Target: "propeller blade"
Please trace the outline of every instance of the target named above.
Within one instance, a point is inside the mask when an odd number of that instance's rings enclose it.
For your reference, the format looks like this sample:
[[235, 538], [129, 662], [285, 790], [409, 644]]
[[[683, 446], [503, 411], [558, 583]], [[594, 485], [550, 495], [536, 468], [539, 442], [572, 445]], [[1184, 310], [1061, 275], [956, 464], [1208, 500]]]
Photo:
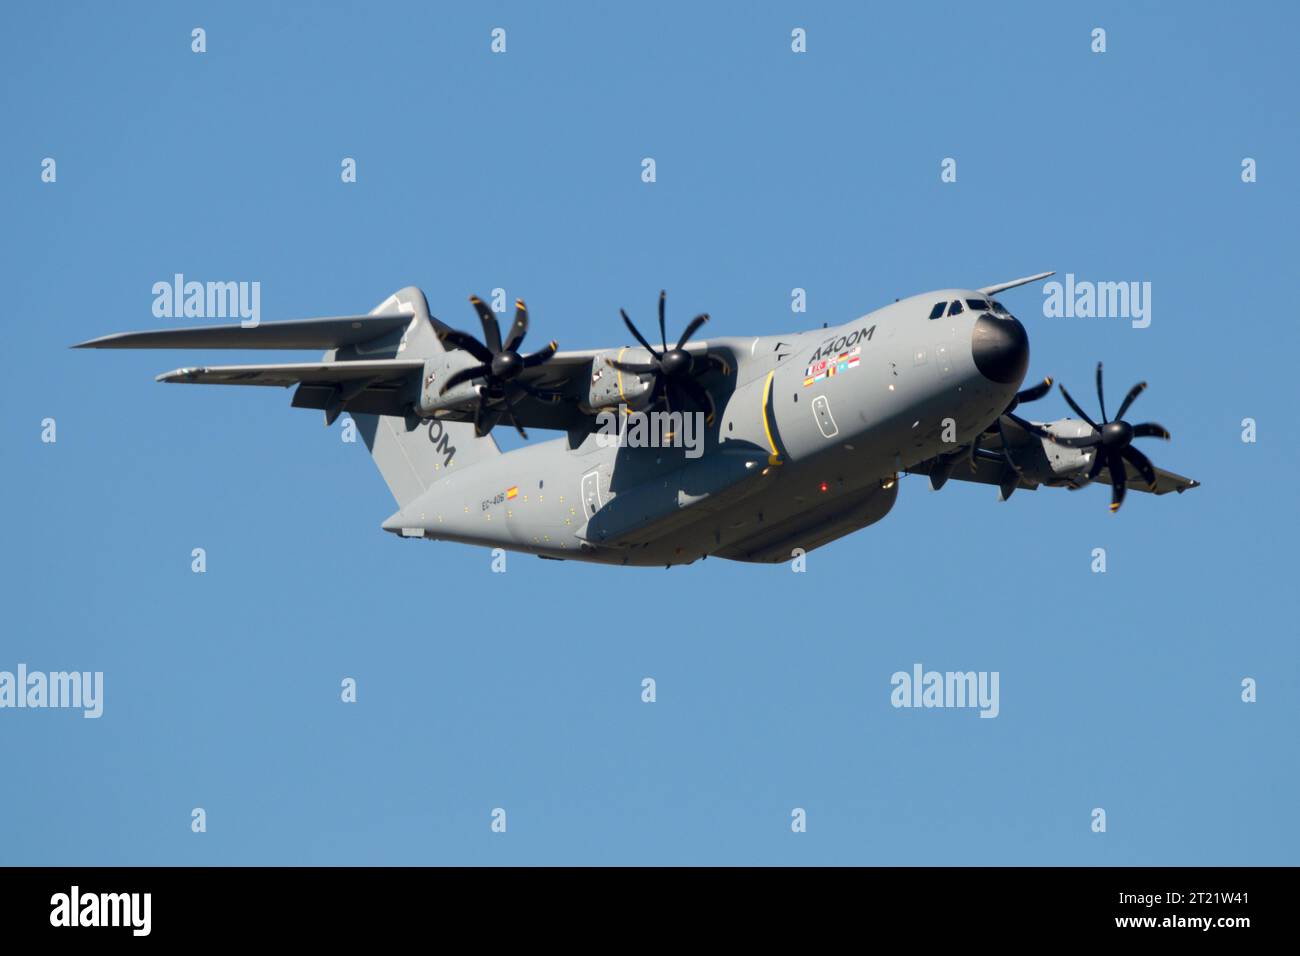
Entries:
[[1072, 409], [1086, 422], [1096, 430], [1100, 431], [1099, 427], [1081, 408], [1073, 399], [1063, 385], [1058, 386], [1063, 396]]
[[1007, 438], [1003, 424], [1003, 416], [999, 416], [997, 420], [997, 429], [1002, 445], [1002, 452], [1007, 463], [1019, 477], [1021, 470], [1012, 457], [1010, 453], [1010, 443]]
[[1102, 367], [1102, 363], [1098, 362], [1096, 374], [1096, 382], [1099, 404], [1101, 411], [1102, 422], [1105, 423], [1109, 421], [1106, 414], [1104, 402]]
[[514, 322], [504, 344], [504, 349], [508, 351], [517, 351], [528, 330], [528, 314], [525, 304], [522, 299], [517, 299]]
[[953, 468], [954, 462], [940, 459], [932, 469], [929, 474], [930, 485], [933, 491], [939, 491], [950, 477]]
[[1053, 437], [1051, 440], [1064, 447], [1079, 449], [1092, 447], [1100, 444], [1102, 437], [1098, 434], [1088, 435], [1090, 436], [1076, 437]]
[[1153, 487], [1156, 483], [1156, 476], [1154, 468], [1149, 459], [1137, 449], [1130, 445], [1123, 448], [1120, 454], [1138, 470], [1149, 487]]
[[1099, 448], [1094, 454], [1093, 460], [1087, 476], [1089, 480], [1096, 479], [1105, 465], [1107, 456], [1104, 454], [1103, 450]]
[[478, 315], [484, 331], [484, 342], [491, 353], [495, 354], [502, 351], [502, 345], [499, 326], [495, 316], [489, 308], [476, 296], [471, 296], [470, 301]]
[[667, 352], [665, 321], [665, 311], [666, 291], [661, 289], [658, 305], [658, 315], [661, 337], [662, 351]]
[[731, 368], [728, 362], [720, 356], [712, 354], [707, 354], [701, 361], [707, 362], [715, 366], [720, 373], [725, 377], [729, 377], [731, 373]]
[[555, 354], [558, 349], [558, 344], [554, 339], [544, 347], [536, 352], [526, 356], [522, 359], [522, 364], [524, 368], [531, 368], [542, 364], [550, 360]]
[[690, 323], [679, 339], [676, 345], [676, 349], [682, 349], [686, 343], [695, 333], [704, 324], [709, 320], [709, 314], [702, 314], [695, 317]]
[[656, 375], [653, 379], [653, 384], [649, 393], [640, 407], [643, 409], [652, 409], [661, 401], [667, 402], [665, 391], [666, 387], [665, 379], [661, 376]]
[[1015, 397], [1014, 403], [1017, 404], [1035, 401], [1042, 398], [1049, 392], [1053, 382], [1053, 378], [1047, 377], [1040, 383], [1027, 389], [1021, 391]]
[[[1006, 413], [1005, 416], [1025, 431], [1037, 437], [1053, 441], [1057, 441], [1056, 437], [1049, 431], [1012, 413]], [[999, 428], [1001, 428], [1001, 415], [999, 418]]]
[[483, 363], [490, 363], [492, 359], [492, 353], [487, 349], [476, 339], [466, 333], [455, 330], [448, 330], [442, 337], [443, 343], [450, 343], [452, 347], [461, 349], [470, 353], [474, 358]]
[[692, 378], [684, 378], [679, 383], [680, 387], [697, 406], [702, 411], [706, 414], [706, 425], [712, 425], [714, 420], [715, 408], [713, 400], [709, 392]]
[[1155, 437], [1170, 440], [1171, 436], [1169, 432], [1161, 425], [1154, 423], [1143, 423], [1133, 426], [1133, 433], [1134, 437]]
[[620, 313], [626, 326], [640, 344], [657, 359], [660, 355], [645, 339], [630, 319], [624, 310], [620, 309]]
[[455, 373], [445, 380], [440, 390], [439, 395], [446, 393], [450, 389], [464, 382], [477, 378], [487, 376], [490, 372], [490, 366], [483, 364], [463, 369]]
[[1122, 420], [1126, 412], [1135, 400], [1147, 387], [1147, 382], [1140, 382], [1128, 392], [1117, 413], [1116, 420]]
[[1123, 460], [1119, 455], [1110, 455], [1108, 459], [1108, 465], [1111, 477], [1112, 487], [1112, 500], [1109, 508], [1112, 513], [1117, 512], [1124, 500], [1126, 489], [1126, 473]]
[[502, 413], [498, 410], [489, 410], [484, 404], [480, 404], [476, 411], [474, 424], [476, 437], [485, 437], [501, 419]]
[[543, 391], [533, 387], [525, 383], [517, 381], [513, 383], [514, 387], [520, 389], [533, 398], [544, 403], [553, 404], [560, 402], [563, 397], [560, 393]]
[[504, 413], [509, 422], [524, 440], [528, 439], [527, 433], [519, 423], [514, 414], [514, 407], [520, 396], [520, 390], [515, 387], [508, 387], [505, 393], [506, 408]]
[[652, 363], [626, 363], [607, 358], [606, 363], [611, 367], [619, 371], [631, 374], [643, 374], [653, 372], [657, 370], [658, 366]]

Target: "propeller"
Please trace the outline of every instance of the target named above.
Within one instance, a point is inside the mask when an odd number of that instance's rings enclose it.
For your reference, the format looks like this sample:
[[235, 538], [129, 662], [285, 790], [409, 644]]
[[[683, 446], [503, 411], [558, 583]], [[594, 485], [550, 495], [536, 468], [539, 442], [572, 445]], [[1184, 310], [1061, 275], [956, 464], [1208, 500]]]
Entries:
[[[1053, 439], [1053, 434], [1015, 414], [1016, 408], [1021, 404], [1038, 400], [1045, 396], [1050, 390], [1054, 379], [1047, 377], [1037, 384], [1017, 393], [996, 420], [994, 425], [986, 429], [971, 445], [968, 452], [968, 459], [972, 471], [976, 469], [976, 459], [983, 457], [999, 458], [1007, 463], [1019, 475], [1022, 471], [1010, 454], [1010, 444], [1003, 425], [1003, 418], [1008, 419], [1027, 432], [1041, 438]], [[979, 454], [987, 450], [978, 448], [980, 439], [983, 435], [997, 433], [1001, 440], [1001, 453]]]
[[658, 316], [661, 335], [661, 348], [657, 349], [648, 342], [624, 311], [619, 309], [624, 323], [635, 338], [650, 354], [649, 362], [631, 363], [606, 358], [607, 364], [621, 372], [637, 375], [653, 375], [653, 381], [648, 404], [652, 406], [661, 400], [669, 411], [685, 408], [683, 396], [707, 414], [706, 422], [711, 425], [715, 415], [715, 407], [711, 395], [697, 380], [715, 366], [725, 375], [730, 374], [730, 366], [716, 355], [694, 356], [685, 349], [687, 342], [710, 318], [706, 313], [693, 318], [672, 348], [667, 345], [665, 318], [666, 293], [661, 291], [658, 302]]
[[542, 365], [554, 356], [558, 348], [557, 342], [551, 341], [543, 348], [525, 356], [517, 350], [528, 332], [528, 312], [522, 299], [517, 299], [514, 321], [503, 344], [497, 318], [484, 302], [476, 296], [471, 296], [470, 301], [479, 316], [485, 338], [482, 343], [467, 333], [450, 329], [441, 336], [444, 342], [467, 352], [481, 363], [458, 371], [447, 378], [440, 391], [440, 395], [463, 382], [481, 378], [485, 380], [481, 400], [475, 414], [476, 435], [483, 437], [505, 417], [525, 440], [527, 435], [514, 416], [514, 408], [525, 395], [546, 402], [559, 401], [558, 394], [544, 392], [516, 379], [523, 371]]
[[1096, 374], [1096, 384], [1102, 422], [1099, 426], [1073, 399], [1063, 385], [1059, 387], [1063, 396], [1072, 409], [1094, 430], [1093, 434], [1077, 438], [1049, 436], [1051, 440], [1062, 446], [1078, 449], [1095, 448], [1092, 464], [1087, 476], [1091, 480], [1099, 476], [1103, 469], [1108, 470], [1112, 486], [1111, 513], [1116, 512], [1124, 501], [1126, 486], [1125, 462], [1132, 464], [1150, 487], [1156, 484], [1155, 470], [1149, 459], [1131, 444], [1134, 438], [1155, 437], [1170, 440], [1170, 434], [1163, 426], [1150, 422], [1132, 425], [1122, 418], [1137, 398], [1147, 387], [1147, 382], [1138, 382], [1127, 394], [1113, 420], [1107, 418], [1104, 399], [1102, 363], [1098, 362]]

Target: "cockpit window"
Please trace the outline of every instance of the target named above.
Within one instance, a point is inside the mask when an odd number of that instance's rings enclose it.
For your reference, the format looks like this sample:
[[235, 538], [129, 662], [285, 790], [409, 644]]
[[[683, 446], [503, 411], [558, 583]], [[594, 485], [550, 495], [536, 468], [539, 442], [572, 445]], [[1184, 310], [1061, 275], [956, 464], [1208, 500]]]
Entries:
[[954, 300], [949, 307], [948, 312], [948, 316], [954, 316], [960, 314], [963, 310], [962, 304], [960, 300]]
[[992, 307], [994, 312], [999, 315], [1010, 315], [1009, 311], [998, 301], [994, 300], [992, 303]]
[[928, 318], [932, 320], [942, 317], [948, 303], [942, 301], [935, 304]]
[[970, 310], [978, 312], [988, 311], [990, 307], [988, 302], [986, 300], [976, 299], [966, 300], [966, 304]]

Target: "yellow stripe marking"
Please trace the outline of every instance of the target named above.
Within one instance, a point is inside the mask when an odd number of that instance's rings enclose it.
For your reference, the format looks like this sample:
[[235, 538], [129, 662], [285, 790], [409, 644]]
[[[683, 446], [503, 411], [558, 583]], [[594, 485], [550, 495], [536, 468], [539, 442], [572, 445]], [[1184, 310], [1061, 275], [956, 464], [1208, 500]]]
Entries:
[[775, 370], [769, 372], [764, 386], [762, 398], [761, 413], [765, 435], [771, 451], [769, 458], [769, 464], [774, 465], [782, 464], [778, 450], [773, 438], [771, 427], [768, 415], [768, 406]]
[[[624, 413], [627, 413], [626, 405], [627, 401], [624, 393], [622, 371], [616, 368], [617, 382], [621, 403], [624, 407]], [[627, 347], [622, 347], [616, 357], [616, 362], [621, 362], [623, 354], [627, 351]]]

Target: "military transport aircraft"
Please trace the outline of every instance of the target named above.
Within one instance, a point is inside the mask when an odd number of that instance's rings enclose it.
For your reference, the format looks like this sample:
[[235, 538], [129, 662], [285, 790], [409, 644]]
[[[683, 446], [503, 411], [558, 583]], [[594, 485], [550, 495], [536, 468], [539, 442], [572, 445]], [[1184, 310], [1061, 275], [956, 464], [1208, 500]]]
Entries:
[[[482, 341], [431, 317], [424, 294], [412, 286], [393, 294], [367, 315], [115, 334], [79, 344], [77, 348], [327, 349], [319, 362], [190, 367], [159, 375], [159, 382], [295, 387], [293, 406], [323, 410], [327, 426], [348, 411], [397, 503], [382, 528], [403, 537], [436, 539], [599, 563], [674, 566], [710, 556], [753, 562], [783, 562], [880, 520], [895, 504], [900, 472], [925, 474], [936, 491], [952, 478], [994, 485], [1004, 501], [1018, 488], [1082, 487], [1098, 479], [1111, 485], [1111, 511], [1119, 509], [1128, 488], [1160, 494], [1197, 487], [1197, 482], [1155, 467], [1132, 440], [1171, 437], [1162, 426], [1123, 418], [1147, 384], [1136, 384], [1109, 418], [1097, 365], [1098, 420], [1092, 417], [1061, 386], [1061, 395], [1079, 417], [1036, 423], [1019, 415], [1021, 406], [1050, 392], [1051, 378], [1020, 391], [1030, 358], [1026, 330], [995, 295], [1053, 274], [1044, 273], [975, 290], [947, 289], [907, 298], [839, 326], [784, 335], [691, 340], [709, 316], [699, 314], [670, 345], [660, 294], [657, 347], [622, 313], [635, 345], [561, 353], [554, 341], [531, 353], [520, 351], [530, 320], [522, 300], [504, 340], [494, 313], [478, 298], [470, 298], [482, 325]], [[559, 430], [564, 437], [502, 453], [489, 432], [501, 421], [511, 426]], [[669, 426], [652, 448], [626, 441], [632, 417], [667, 414]], [[694, 451], [675, 440], [688, 428], [684, 415], [697, 415], [702, 441]]]

